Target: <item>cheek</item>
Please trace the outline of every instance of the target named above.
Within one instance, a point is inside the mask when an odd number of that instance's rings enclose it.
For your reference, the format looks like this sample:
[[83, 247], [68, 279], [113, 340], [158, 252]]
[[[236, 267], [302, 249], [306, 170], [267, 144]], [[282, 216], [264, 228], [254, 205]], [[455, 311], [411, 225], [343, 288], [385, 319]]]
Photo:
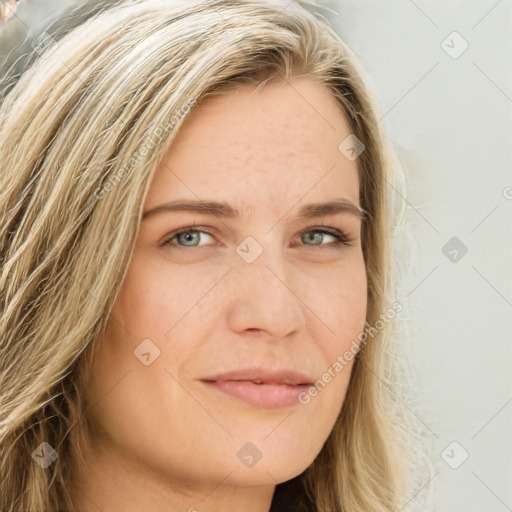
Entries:
[[187, 289], [182, 286], [178, 280], [161, 271], [157, 272], [149, 263], [145, 265], [134, 257], [113, 309], [113, 315], [130, 334], [133, 342], [147, 338], [163, 339], [164, 335], [176, 322], [181, 309], [180, 304], [187, 303]]
[[315, 304], [319, 312], [315, 311], [329, 329], [322, 324], [315, 336], [316, 343], [321, 352], [324, 363], [323, 372], [319, 377], [315, 385], [316, 390], [309, 395], [303, 397], [305, 403], [313, 403], [316, 411], [322, 410], [322, 414], [311, 421], [320, 421], [332, 428], [343, 404], [348, 387], [356, 353], [360, 344], [358, 337], [363, 330], [365, 325], [367, 308], [367, 282], [364, 262], [349, 266], [344, 272], [333, 273], [329, 281], [329, 285], [316, 296]]
[[341, 271], [333, 271], [328, 279], [324, 279], [325, 284], [316, 296], [316, 301], [321, 303], [321, 307], [331, 322], [329, 326], [340, 339], [344, 339], [355, 330], [363, 327], [366, 316], [367, 302], [367, 279], [364, 261], [357, 260], [354, 264], [345, 266]]
[[367, 281], [365, 268], [363, 262], [356, 265], [351, 266], [349, 270], [335, 274], [330, 279], [329, 284], [316, 300], [319, 316], [329, 328], [330, 336], [324, 339], [322, 350], [328, 365], [332, 365], [344, 352], [359, 345], [358, 337], [365, 325], [367, 309]]

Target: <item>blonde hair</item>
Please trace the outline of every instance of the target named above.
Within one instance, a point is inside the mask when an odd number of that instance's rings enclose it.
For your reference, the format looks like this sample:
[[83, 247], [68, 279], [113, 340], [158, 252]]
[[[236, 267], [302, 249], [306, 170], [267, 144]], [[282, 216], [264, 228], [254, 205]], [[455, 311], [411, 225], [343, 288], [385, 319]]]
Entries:
[[[299, 73], [328, 87], [343, 109], [354, 135], [366, 146], [357, 159], [360, 182], [360, 204], [367, 213], [362, 234], [368, 284], [367, 324], [373, 327], [397, 299], [392, 239], [403, 216], [403, 182], [399, 163], [386, 140], [375, 101], [362, 79], [363, 71], [356, 57], [322, 17], [298, 2], [254, 0], [137, 0], [122, 2], [100, 12], [47, 48], [6, 94], [0, 107], [1, 217], [1, 385], [3, 400], [0, 428], [2, 483], [1, 509], [5, 512], [56, 510], [73, 511], [68, 485], [87, 441], [87, 420], [82, 396], [95, 345], [104, 330], [130, 261], [137, 237], [145, 197], [158, 163], [168, 150], [188, 112], [211, 95], [248, 84], [260, 85], [273, 76], [285, 80]], [[407, 372], [399, 357], [395, 320], [384, 325], [357, 353], [341, 414], [318, 456], [299, 478], [318, 512], [399, 511], [411, 497], [418, 467], [427, 463], [420, 433], [407, 409]], [[58, 458], [44, 470], [30, 456], [45, 441], [57, 451]]]

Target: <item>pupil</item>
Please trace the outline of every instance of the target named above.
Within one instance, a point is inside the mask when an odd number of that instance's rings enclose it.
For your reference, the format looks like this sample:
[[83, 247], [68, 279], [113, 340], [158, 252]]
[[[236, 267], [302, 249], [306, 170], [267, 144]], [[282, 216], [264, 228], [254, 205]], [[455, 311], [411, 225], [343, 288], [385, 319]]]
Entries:
[[196, 234], [194, 233], [187, 232], [182, 234], [182, 235], [185, 239], [185, 242], [193, 242], [193, 239]]
[[319, 233], [315, 233], [311, 232], [306, 235], [309, 239], [310, 241], [314, 241], [314, 238], [322, 235]]

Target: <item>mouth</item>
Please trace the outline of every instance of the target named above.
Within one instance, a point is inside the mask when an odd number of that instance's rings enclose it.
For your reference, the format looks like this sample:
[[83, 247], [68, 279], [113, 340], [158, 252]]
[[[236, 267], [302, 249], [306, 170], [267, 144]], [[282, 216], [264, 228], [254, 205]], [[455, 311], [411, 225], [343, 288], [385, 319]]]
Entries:
[[253, 380], [202, 380], [202, 382], [212, 390], [226, 394], [236, 399], [244, 401], [252, 405], [268, 409], [278, 409], [286, 407], [291, 407], [300, 404], [299, 398], [302, 393], [306, 393], [312, 385], [311, 383], [295, 384], [291, 384], [283, 382], [277, 383], [266, 382], [262, 380], [257, 379]]
[[258, 407], [273, 409], [295, 406], [300, 403], [299, 398], [302, 393], [306, 393], [313, 384], [314, 380], [309, 374], [291, 367], [285, 368], [272, 368], [264, 366], [251, 366], [207, 377], [200, 380], [213, 392], [219, 392]]

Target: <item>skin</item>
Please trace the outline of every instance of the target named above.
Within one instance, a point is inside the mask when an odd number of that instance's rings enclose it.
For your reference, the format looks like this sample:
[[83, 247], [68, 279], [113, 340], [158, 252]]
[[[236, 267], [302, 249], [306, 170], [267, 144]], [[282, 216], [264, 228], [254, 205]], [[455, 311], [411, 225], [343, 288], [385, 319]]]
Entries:
[[[358, 162], [347, 160], [337, 147], [351, 132], [343, 112], [327, 88], [303, 76], [287, 81], [268, 82], [257, 94], [251, 85], [212, 97], [191, 112], [171, 149], [157, 169], [145, 201], [144, 212], [175, 199], [224, 200], [241, 209], [241, 217], [232, 219], [188, 212], [168, 212], [147, 217], [141, 224], [135, 251], [104, 336], [97, 349], [86, 402], [97, 405], [87, 414], [93, 432], [87, 457], [90, 468], [77, 474], [75, 494], [79, 512], [213, 511], [268, 512], [276, 485], [302, 473], [319, 453], [333, 427], [345, 397], [353, 361], [343, 368], [309, 403], [273, 409], [256, 406], [206, 386], [200, 379], [252, 364], [293, 367], [318, 379], [363, 331], [366, 314], [366, 273], [360, 238], [361, 220], [358, 215], [347, 211], [301, 222], [296, 216], [301, 205], [345, 196], [359, 206]], [[160, 349], [160, 355], [147, 367], [133, 353], [143, 339], [150, 339]], [[250, 235], [264, 250], [256, 260], [248, 264], [235, 250]], [[237, 459], [237, 452], [249, 441], [260, 451], [261, 459], [250, 468]], [[334, 246], [332, 235], [303, 231], [324, 226], [344, 231], [350, 243]], [[173, 231], [194, 225], [209, 229], [211, 233], [190, 233], [173, 238]], [[160, 245], [171, 238], [171, 245]]]

